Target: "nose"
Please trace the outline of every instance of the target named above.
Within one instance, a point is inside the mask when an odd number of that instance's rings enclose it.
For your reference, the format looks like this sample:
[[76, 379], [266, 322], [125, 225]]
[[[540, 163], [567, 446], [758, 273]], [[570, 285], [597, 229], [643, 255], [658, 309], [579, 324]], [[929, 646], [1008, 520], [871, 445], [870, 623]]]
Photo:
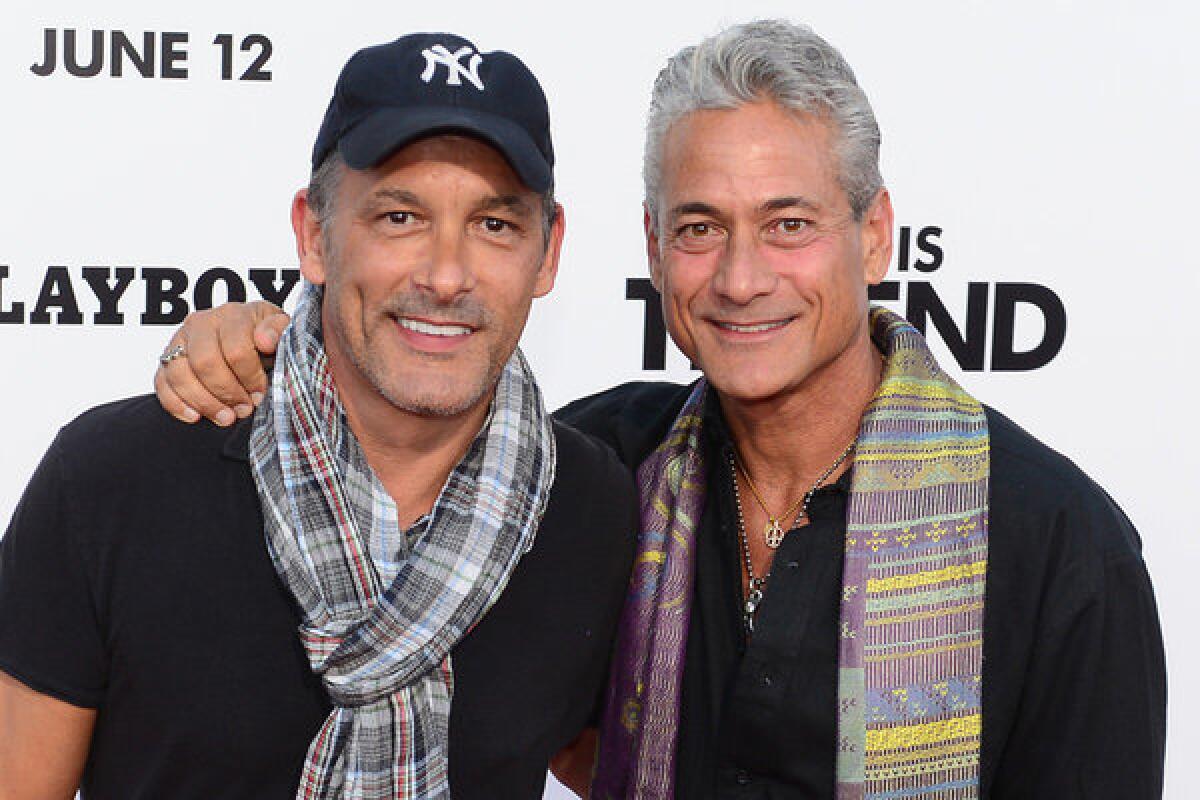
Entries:
[[713, 289], [721, 298], [738, 305], [747, 305], [757, 297], [771, 293], [778, 278], [758, 250], [758, 243], [753, 236], [735, 234], [731, 234], [727, 245], [720, 257], [712, 283]]
[[431, 249], [425, 268], [417, 271], [415, 280], [419, 286], [434, 295], [437, 300], [444, 303], [452, 302], [474, 287], [475, 279], [468, 262], [468, 251], [465, 240], [465, 235], [447, 227], [434, 231]]

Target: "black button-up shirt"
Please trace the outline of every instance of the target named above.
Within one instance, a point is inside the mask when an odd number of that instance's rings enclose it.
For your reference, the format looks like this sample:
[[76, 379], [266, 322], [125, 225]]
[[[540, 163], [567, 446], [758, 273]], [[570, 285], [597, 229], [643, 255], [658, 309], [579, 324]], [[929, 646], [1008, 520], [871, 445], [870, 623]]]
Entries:
[[[680, 729], [677, 794], [681, 797], [712, 796], [709, 786], [721, 797], [829, 797], [834, 785], [838, 625], [849, 471], [836, 483], [816, 491], [809, 506], [809, 525], [788, 532], [775, 554], [765, 595], [756, 615], [754, 636], [747, 640], [740, 608], [742, 558], [729, 457], [733, 447], [716, 402], [706, 403], [704, 437], [707, 453], [709, 493], [697, 543], [697, 581], [684, 678], [684, 703]], [[769, 793], [769, 786], [787, 786], [786, 795]]]
[[[989, 544], [983, 652], [983, 725], [981, 747], [981, 800], [1152, 800], [1161, 796], [1165, 727], [1165, 664], [1156, 607], [1135, 530], [1107, 494], [1071, 463], [994, 410], [986, 409], [990, 433]], [[704, 442], [709, 470], [707, 501], [697, 534], [695, 589], [682, 690], [676, 776], [677, 798], [753, 798], [825, 800], [835, 795], [838, 634], [846, 505], [852, 474], [813, 496], [810, 525], [789, 533], [777, 551], [751, 642], [746, 640], [742, 620], [741, 557], [728, 456], [731, 444], [714, 395], [705, 407]], [[559, 413], [567, 421], [608, 441], [633, 469], [659, 444], [688, 395], [689, 387], [636, 382], [575, 402]]]

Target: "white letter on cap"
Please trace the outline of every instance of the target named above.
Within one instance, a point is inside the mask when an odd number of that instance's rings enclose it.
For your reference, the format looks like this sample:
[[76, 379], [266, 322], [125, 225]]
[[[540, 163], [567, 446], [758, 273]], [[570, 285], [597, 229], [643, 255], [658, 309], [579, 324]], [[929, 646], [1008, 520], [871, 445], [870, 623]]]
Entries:
[[[443, 45], [439, 44], [421, 51], [427, 62], [420, 77], [426, 84], [431, 81], [439, 63], [447, 68], [447, 85], [457, 86], [462, 84], [461, 78], [465, 77], [469, 81], [480, 91], [484, 91], [484, 86], [478, 75], [478, 70], [483, 58], [469, 46], [464, 46], [452, 53]], [[471, 56], [467, 66], [463, 66], [460, 61], [466, 54]]]

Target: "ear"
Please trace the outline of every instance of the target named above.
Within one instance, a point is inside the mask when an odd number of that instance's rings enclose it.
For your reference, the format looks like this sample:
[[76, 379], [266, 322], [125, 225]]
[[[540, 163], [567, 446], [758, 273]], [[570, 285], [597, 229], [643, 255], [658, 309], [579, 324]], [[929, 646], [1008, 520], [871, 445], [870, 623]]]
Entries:
[[301, 272], [305, 279], [316, 285], [323, 285], [326, 279], [326, 267], [324, 260], [323, 234], [318, 218], [307, 202], [307, 189], [300, 189], [294, 196], [291, 211], [291, 221], [295, 237]]
[[662, 293], [662, 274], [660, 240], [656, 222], [649, 207], [643, 203], [643, 221], [646, 243], [648, 263], [652, 284], [658, 292]]
[[553, 287], [556, 279], [558, 269], [562, 243], [565, 233], [565, 212], [562, 204], [557, 204], [555, 208], [555, 218], [551, 227], [541, 265], [537, 275], [534, 287], [534, 297], [542, 297], [549, 293]]
[[891, 262], [893, 243], [894, 215], [889, 193], [886, 188], [881, 188], [866, 211], [861, 226], [864, 280], [867, 285], [878, 285], [886, 275]]

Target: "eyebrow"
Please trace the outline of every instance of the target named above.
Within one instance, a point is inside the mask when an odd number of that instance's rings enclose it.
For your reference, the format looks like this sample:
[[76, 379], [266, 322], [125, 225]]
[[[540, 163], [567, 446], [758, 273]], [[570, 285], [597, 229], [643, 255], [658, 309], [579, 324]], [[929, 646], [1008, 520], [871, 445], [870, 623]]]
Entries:
[[697, 201], [692, 201], [679, 204], [670, 209], [668, 217], [673, 218], [689, 214], [717, 216], [719, 212], [716, 208], [706, 203]]
[[404, 204], [417, 206], [421, 205], [419, 198], [413, 193], [407, 190], [392, 188], [386, 188], [375, 191], [371, 198], [371, 205], [374, 206], [382, 204], [389, 201]]
[[[506, 209], [516, 213], [526, 214], [531, 213], [531, 207], [528, 201], [523, 196], [515, 194], [506, 194], [487, 197], [479, 204], [479, 211], [491, 211], [501, 209]], [[395, 188], [378, 189], [371, 197], [371, 206], [376, 206], [390, 202], [420, 207], [424, 206], [419, 197], [411, 191]]]
[[501, 209], [505, 209], [514, 213], [525, 214], [531, 213], [531, 206], [525, 197], [515, 194], [507, 194], [486, 198], [480, 205], [480, 211], [489, 211]]
[[760, 206], [760, 210], [766, 212], [785, 210], [791, 208], [802, 208], [811, 211], [817, 211], [821, 208], [819, 204], [802, 196], [797, 195], [773, 198], [765, 202]]
[[[769, 199], [759, 206], [759, 212], [769, 212], [785, 210], [791, 208], [800, 208], [815, 212], [821, 208], [819, 204], [803, 196], [794, 195], [792, 196], [783, 196]], [[691, 214], [719, 216], [720, 212], [717, 208], [707, 203], [698, 201], [692, 201], [679, 204], [671, 209], [669, 213], [670, 218]]]

